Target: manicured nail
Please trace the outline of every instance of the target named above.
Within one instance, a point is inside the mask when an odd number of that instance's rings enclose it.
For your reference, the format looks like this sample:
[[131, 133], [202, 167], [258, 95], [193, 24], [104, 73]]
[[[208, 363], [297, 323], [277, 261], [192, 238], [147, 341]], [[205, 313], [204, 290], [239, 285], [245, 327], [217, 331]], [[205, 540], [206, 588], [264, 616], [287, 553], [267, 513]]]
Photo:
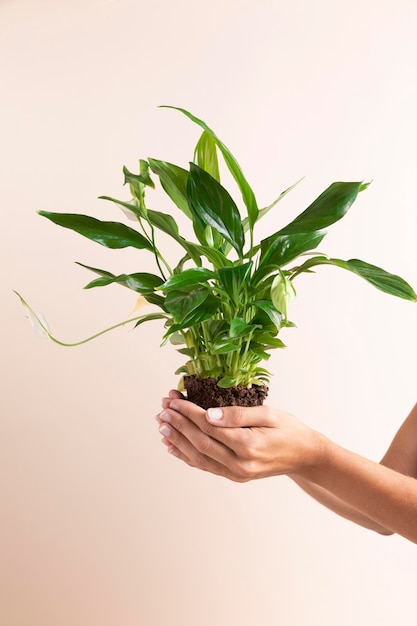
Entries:
[[171, 423], [172, 420], [170, 415], [165, 411], [162, 411], [159, 415], [162, 421], [169, 423]]
[[169, 447], [168, 448], [168, 453], [169, 453], [174, 456], [178, 457], [179, 456], [179, 452], [178, 449], [173, 446]]
[[223, 412], [221, 408], [209, 408], [207, 411], [208, 417], [212, 420], [218, 420], [222, 419], [223, 415]]
[[163, 436], [168, 437], [170, 436], [172, 432], [170, 427], [166, 424], [162, 424], [159, 429], [159, 431]]
[[178, 405], [175, 401], [171, 401], [169, 405], [169, 409], [170, 408], [174, 410], [179, 412], [180, 410]]

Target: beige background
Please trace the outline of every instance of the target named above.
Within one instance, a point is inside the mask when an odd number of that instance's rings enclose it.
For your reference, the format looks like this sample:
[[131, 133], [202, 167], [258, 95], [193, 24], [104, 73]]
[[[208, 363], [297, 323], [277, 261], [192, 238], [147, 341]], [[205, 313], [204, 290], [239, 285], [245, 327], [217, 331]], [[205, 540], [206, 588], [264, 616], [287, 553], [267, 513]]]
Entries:
[[[152, 156], [186, 164], [199, 132], [176, 112], [156, 108], [165, 103], [183, 106], [206, 119], [238, 157], [263, 206], [302, 175], [307, 177], [258, 232], [267, 234], [301, 210], [333, 180], [374, 180], [342, 223], [335, 225], [320, 249], [343, 258], [359, 257], [398, 273], [417, 286], [416, 219], [417, 4], [415, 0], [278, 1], [213, 0], [209, 3], [129, 0], [1, 0], [0, 7], [1, 114], [0, 119], [1, 212], [2, 396], [0, 451], [0, 622], [6, 626], [330, 626], [415, 624], [416, 546], [398, 537], [382, 538], [331, 515], [282, 477], [239, 486], [192, 470], [165, 453], [154, 420], [162, 396], [177, 383], [173, 372], [181, 361], [172, 347], [159, 348], [161, 328], [157, 321], [131, 333], [126, 328], [77, 349], [64, 349], [35, 338], [11, 289], [21, 291], [63, 340], [75, 340], [124, 318], [134, 305], [134, 294], [117, 286], [88, 292], [81, 288], [92, 276], [72, 262], [77, 260], [116, 272], [153, 271], [152, 261], [145, 251], [108, 251], [36, 216], [37, 209], [91, 213], [105, 219], [120, 219], [116, 209], [95, 198], [102, 194], [123, 196], [121, 165], [134, 169], [138, 159]], [[270, 359], [274, 377], [269, 402], [291, 411], [344, 446], [377, 460], [415, 401], [416, 308], [408, 302], [386, 296], [355, 277], [331, 268], [320, 268], [316, 275], [300, 278], [292, 316], [298, 327], [282, 336], [289, 347]], [[168, 209], [158, 195], [153, 208]]]

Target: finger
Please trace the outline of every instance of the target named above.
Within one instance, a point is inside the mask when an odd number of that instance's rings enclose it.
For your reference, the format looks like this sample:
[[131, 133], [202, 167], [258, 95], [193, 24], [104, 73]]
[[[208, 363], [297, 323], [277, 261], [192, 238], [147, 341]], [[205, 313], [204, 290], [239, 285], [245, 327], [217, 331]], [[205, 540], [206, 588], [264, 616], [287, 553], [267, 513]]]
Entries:
[[185, 397], [182, 393], [175, 389], [173, 389], [169, 391], [169, 395], [170, 399], [185, 399]]
[[[165, 410], [169, 415], [173, 410], [176, 415], [181, 415], [189, 421], [198, 426], [199, 430], [208, 435], [236, 453], [240, 450], [242, 443], [247, 441], [248, 432], [244, 429], [237, 428], [238, 424], [236, 423], [233, 428], [224, 428], [231, 425], [226, 422], [230, 421], [233, 425], [233, 420], [223, 419], [217, 419], [208, 420], [206, 411], [197, 405], [187, 400], [172, 400], [169, 405], [170, 409]], [[220, 424], [223, 428], [217, 428]], [[181, 430], [181, 425], [177, 427]]]
[[165, 409], [169, 407], [169, 404], [171, 400], [178, 399], [185, 399], [183, 394], [177, 390], [173, 389], [172, 388], [169, 392], [168, 397], [164, 397], [162, 400], [162, 408]]
[[160, 433], [173, 445], [179, 448], [192, 462], [200, 467], [202, 464], [202, 456], [228, 467], [234, 456], [234, 452], [217, 440], [210, 436], [213, 429], [207, 422], [204, 417], [204, 409], [199, 409], [201, 413], [197, 423], [195, 423], [180, 413], [171, 409], [163, 410], [159, 415], [161, 422], [159, 429]]
[[168, 445], [167, 452], [180, 460], [184, 462], [190, 467], [203, 470], [219, 476], [221, 476], [233, 480], [237, 480], [227, 469], [220, 465], [217, 466], [214, 462], [211, 466], [201, 467], [196, 465], [179, 450], [179, 449], [172, 445]]
[[206, 419], [212, 424], [221, 427], [231, 428], [254, 427], [270, 427], [274, 426], [273, 411], [268, 405], [252, 407], [242, 407], [236, 406], [209, 408], [206, 413]]

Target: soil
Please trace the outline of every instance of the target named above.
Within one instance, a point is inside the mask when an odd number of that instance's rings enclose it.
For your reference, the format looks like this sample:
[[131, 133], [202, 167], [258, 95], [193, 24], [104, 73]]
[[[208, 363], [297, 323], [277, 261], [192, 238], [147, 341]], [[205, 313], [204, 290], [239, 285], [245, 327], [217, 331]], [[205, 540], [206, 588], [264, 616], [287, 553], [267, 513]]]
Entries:
[[262, 405], [268, 393], [268, 387], [265, 385], [254, 385], [250, 388], [246, 387], [236, 386], [229, 388], [223, 388], [217, 387], [217, 378], [198, 378], [194, 376], [186, 376], [184, 379], [184, 385], [187, 392], [187, 399], [205, 409], [213, 407], [232, 406], [242, 406], [246, 407]]

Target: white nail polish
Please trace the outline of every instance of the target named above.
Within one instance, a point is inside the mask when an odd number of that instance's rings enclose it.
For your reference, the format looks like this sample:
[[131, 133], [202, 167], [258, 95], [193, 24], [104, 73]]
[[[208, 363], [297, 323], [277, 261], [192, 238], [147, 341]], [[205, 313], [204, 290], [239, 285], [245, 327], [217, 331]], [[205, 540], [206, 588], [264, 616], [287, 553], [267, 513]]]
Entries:
[[159, 429], [159, 431], [163, 436], [168, 437], [170, 436], [172, 432], [170, 427], [166, 424], [162, 424]]
[[223, 412], [221, 408], [216, 408], [209, 408], [207, 412], [208, 413], [208, 417], [212, 420], [218, 420], [222, 419], [223, 415]]

